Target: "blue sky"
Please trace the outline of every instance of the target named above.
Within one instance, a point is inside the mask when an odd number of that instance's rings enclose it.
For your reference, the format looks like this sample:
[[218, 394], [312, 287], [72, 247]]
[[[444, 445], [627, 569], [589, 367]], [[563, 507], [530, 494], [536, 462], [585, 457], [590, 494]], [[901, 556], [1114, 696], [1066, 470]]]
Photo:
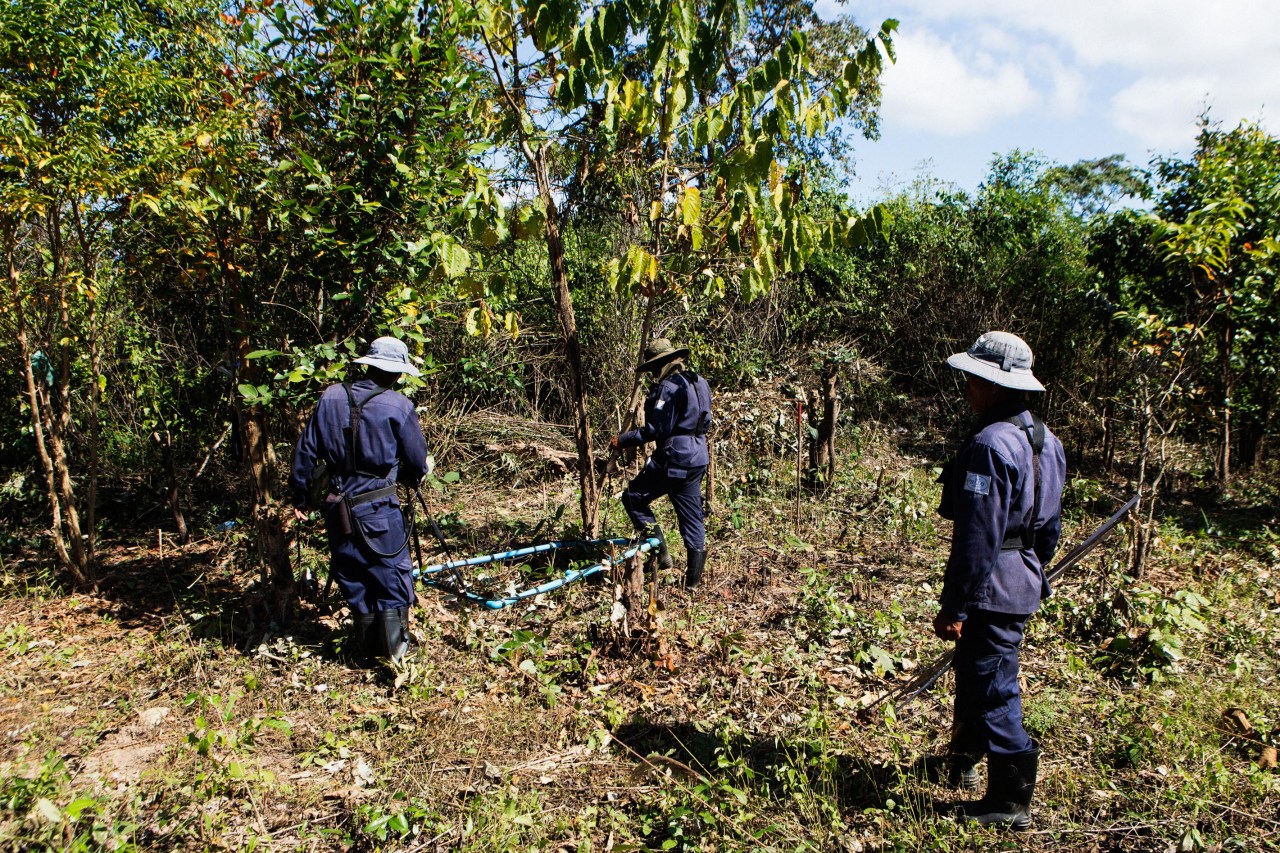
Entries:
[[972, 191], [984, 177], [993, 155], [1017, 148], [1036, 150], [1054, 161], [1068, 163], [1119, 153], [1142, 166], [1155, 154], [1186, 154], [1193, 148], [1196, 119], [1207, 104], [1212, 117], [1230, 128], [1243, 119], [1259, 120], [1272, 134], [1280, 133], [1280, 0], [1057, 0], [875, 0], [847, 3], [819, 0], [818, 12], [828, 19], [845, 13], [872, 31], [886, 18], [898, 18], [897, 63], [886, 70], [880, 141], [855, 140], [856, 173], [848, 188], [855, 201], [869, 203], [925, 174]]

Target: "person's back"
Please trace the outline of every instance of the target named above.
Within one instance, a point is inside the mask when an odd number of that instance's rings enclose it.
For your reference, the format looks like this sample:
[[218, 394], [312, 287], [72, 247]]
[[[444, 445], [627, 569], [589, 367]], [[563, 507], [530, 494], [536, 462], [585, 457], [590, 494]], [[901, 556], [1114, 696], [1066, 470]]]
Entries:
[[1010, 333], [992, 332], [982, 335], [967, 352], [954, 354], [946, 361], [966, 376], [966, 397], [978, 420], [974, 430], [955, 457], [944, 467], [940, 514], [953, 522], [953, 534], [933, 631], [942, 639], [955, 641], [955, 692], [953, 732], [948, 754], [950, 783], [969, 790], [978, 788], [977, 763], [986, 755], [989, 767], [987, 792], [981, 799], [964, 804], [962, 812], [980, 824], [1027, 829], [1041, 751], [1023, 727], [1018, 657], [1026, 622], [1051, 592], [1043, 572], [1058, 544], [1065, 459], [1061, 443], [1043, 423], [1029, 412], [1023, 394], [1045, 390], [1031, 372], [1032, 352], [1025, 342]]
[[[325, 389], [316, 405], [312, 418], [313, 430], [308, 438], [316, 442], [315, 455], [325, 460], [336, 492], [356, 495], [396, 481], [401, 465], [405, 465], [406, 482], [415, 483], [421, 478], [425, 464], [425, 447], [421, 458], [417, 455], [413, 432], [417, 425], [417, 416], [412, 402], [397, 390], [383, 386], [368, 375], [347, 384], [351, 392], [350, 399], [345, 384], [334, 384]], [[348, 439], [353, 401], [363, 412], [357, 423], [357, 434]], [[356, 455], [348, 471], [348, 447], [356, 448]]]
[[1065, 455], [1061, 443], [1048, 427], [1042, 425], [1042, 447], [1036, 460], [1032, 444], [1036, 419], [1020, 401], [981, 418], [979, 429], [959, 452], [950, 481], [945, 483], [940, 516], [957, 523], [948, 565], [948, 576], [978, 568], [986, 570], [979, 583], [959, 585], [955, 591], [976, 607], [997, 612], [1029, 615], [1037, 611], [1046, 591], [1043, 570], [1057, 546], [1060, 535], [1061, 496], [1065, 477]]
[[610, 442], [615, 447], [638, 447], [647, 442], [656, 442], [656, 449], [640, 473], [630, 481], [622, 497], [623, 504], [636, 530], [660, 540], [659, 565], [670, 569], [674, 564], [667, 547], [665, 537], [651, 510], [651, 503], [664, 494], [671, 499], [688, 557], [685, 575], [686, 588], [693, 589], [700, 582], [707, 558], [702, 495], [702, 478], [710, 462], [706, 434], [711, 425], [711, 392], [706, 380], [684, 366], [689, 349], [674, 347], [667, 339], [658, 338], [648, 346], [639, 370], [654, 374], [654, 384], [645, 402], [645, 424], [616, 436]]
[[369, 352], [354, 362], [368, 366], [364, 378], [328, 387], [322, 394], [295, 448], [291, 481], [297, 517], [305, 520], [308, 497], [322, 460], [328, 477], [328, 493], [321, 506], [331, 551], [330, 572], [339, 585], [352, 615], [353, 643], [362, 659], [382, 657], [398, 661], [408, 649], [408, 612], [415, 599], [407, 528], [396, 491], [397, 481], [415, 488], [428, 469], [427, 449], [412, 401], [392, 388], [402, 373], [418, 374], [403, 343], [393, 338], [379, 338], [370, 345]]

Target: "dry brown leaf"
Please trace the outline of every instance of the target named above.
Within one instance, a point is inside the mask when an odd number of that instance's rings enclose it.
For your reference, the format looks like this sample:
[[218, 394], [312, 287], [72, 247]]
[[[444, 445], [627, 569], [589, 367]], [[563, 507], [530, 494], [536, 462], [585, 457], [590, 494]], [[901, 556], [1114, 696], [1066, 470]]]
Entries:
[[1222, 716], [1237, 729], [1240, 733], [1247, 734], [1253, 730], [1252, 726], [1245, 711], [1239, 708], [1229, 708], [1223, 712]]
[[1276, 768], [1278, 763], [1277, 748], [1274, 746], [1266, 746], [1263, 749], [1257, 765], [1264, 770], [1268, 770]]

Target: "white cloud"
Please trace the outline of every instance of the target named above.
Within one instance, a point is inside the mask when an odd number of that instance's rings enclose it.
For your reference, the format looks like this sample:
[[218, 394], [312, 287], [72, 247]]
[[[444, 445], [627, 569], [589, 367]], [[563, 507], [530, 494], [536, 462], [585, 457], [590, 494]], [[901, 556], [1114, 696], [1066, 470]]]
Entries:
[[1275, 115], [1275, 110], [1265, 114], [1261, 104], [1251, 104], [1245, 99], [1217, 94], [1223, 90], [1209, 77], [1187, 75], [1167, 78], [1143, 77], [1112, 96], [1109, 111], [1110, 118], [1114, 125], [1128, 134], [1144, 149], [1162, 151], [1186, 150], [1193, 146], [1199, 116], [1208, 107], [1210, 119], [1222, 123], [1229, 128], [1243, 120], [1260, 121], [1266, 126], [1267, 115]]
[[[1005, 81], [1021, 77], [1045, 97], [1045, 106], [1068, 116], [1085, 109], [1104, 116], [1140, 145], [1166, 150], [1186, 147], [1192, 142], [1194, 119], [1208, 102], [1213, 117], [1229, 126], [1244, 118], [1260, 118], [1265, 104], [1273, 117], [1280, 105], [1280, 4], [1272, 0], [1078, 0], [1068, 3], [1046, 3], [1039, 0], [871, 0], [867, 21], [890, 15], [901, 18], [903, 41], [913, 32], [945, 32], [946, 37], [932, 36], [931, 55], [946, 53], [966, 61], [963, 72], [970, 77], [984, 73], [969, 62], [977, 55], [1002, 69]], [[974, 104], [976, 111], [995, 117], [1012, 113], [997, 106]], [[921, 96], [894, 95], [886, 79], [886, 102], [895, 96], [910, 101]], [[1102, 101], [1089, 105], [1090, 96]], [[903, 55], [902, 65], [913, 60]]]
[[961, 135], [973, 132], [995, 120], [1020, 113], [1034, 104], [1037, 96], [1031, 83], [1019, 65], [999, 58], [993, 54], [975, 51], [962, 56], [950, 45], [928, 32], [903, 32], [896, 40], [899, 61], [885, 71], [883, 113], [887, 119], [901, 122], [909, 128], [945, 135]]
[[1187, 147], [1194, 138], [1196, 118], [1202, 110], [1212, 86], [1207, 79], [1202, 77], [1185, 76], [1177, 78], [1156, 79], [1144, 77], [1117, 93], [1111, 98], [1109, 116], [1114, 125], [1131, 136], [1141, 145], [1148, 149], [1168, 150]]

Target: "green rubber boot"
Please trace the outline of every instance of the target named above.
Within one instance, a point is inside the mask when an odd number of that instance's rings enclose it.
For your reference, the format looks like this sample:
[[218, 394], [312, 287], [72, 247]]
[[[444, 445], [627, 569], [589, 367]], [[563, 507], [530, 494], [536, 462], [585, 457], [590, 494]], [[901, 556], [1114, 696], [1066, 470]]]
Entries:
[[643, 535], [647, 538], [657, 538], [660, 543], [657, 556], [659, 568], [663, 570], [671, 570], [675, 564], [669, 552], [663, 531], [660, 526], [655, 524], [643, 531]]

